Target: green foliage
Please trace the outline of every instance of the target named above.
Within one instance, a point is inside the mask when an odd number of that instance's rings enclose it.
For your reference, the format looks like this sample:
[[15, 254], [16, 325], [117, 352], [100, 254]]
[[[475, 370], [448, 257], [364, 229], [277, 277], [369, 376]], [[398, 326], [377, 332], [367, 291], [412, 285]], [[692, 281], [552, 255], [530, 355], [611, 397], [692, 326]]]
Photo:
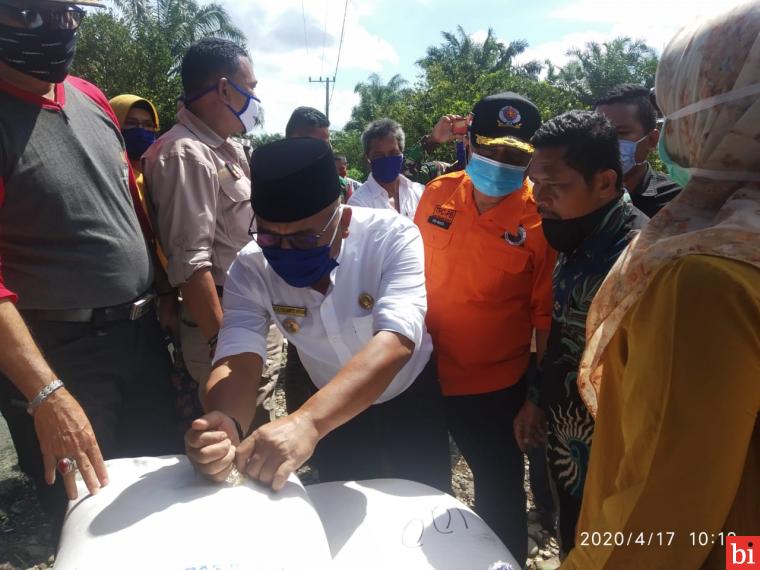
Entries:
[[223, 8], [215, 3], [200, 5], [194, 0], [114, 0], [116, 11], [90, 12], [81, 26], [72, 73], [94, 83], [110, 98], [119, 94], [130, 93], [149, 99], [157, 107], [162, 130], [170, 129], [176, 114], [177, 100], [182, 91], [178, 70], [181, 59], [189, 45], [205, 36], [225, 37], [244, 45], [244, 34], [232, 24]]
[[173, 60], [172, 73], [178, 71], [183, 55], [192, 44], [204, 37], [217, 37], [230, 40], [245, 46], [245, 35], [241, 30], [232, 24], [229, 16], [224, 7], [217, 3], [200, 3], [195, 0], [113, 0], [122, 20], [129, 28], [134, 38], [140, 38], [141, 33], [147, 28], [151, 28], [160, 35]]
[[345, 129], [362, 131], [371, 121], [384, 117], [383, 112], [394, 108], [403, 103], [406, 98], [413, 92], [407, 87], [408, 83], [399, 75], [394, 75], [385, 85], [377, 74], [371, 74], [366, 82], [361, 82], [356, 85], [354, 91], [361, 96], [359, 104], [354, 107], [351, 114], [351, 120], [346, 124]]
[[259, 147], [284, 138], [282, 134], [276, 133], [270, 134], [264, 133], [260, 135], [246, 136], [251, 142], [254, 149]]
[[620, 37], [611, 41], [600, 44], [596, 42], [588, 42], [584, 49], [573, 48], [567, 51], [574, 58], [561, 69], [550, 67], [548, 77], [549, 82], [569, 92], [586, 106], [590, 106], [613, 86], [623, 83], [633, 83], [653, 87], [658, 58], [654, 49], [639, 40], [635, 41], [627, 37]]
[[[589, 107], [595, 99], [617, 83], [632, 82], [652, 86], [658, 58], [653, 49], [642, 42], [623, 37], [603, 44], [589, 43], [584, 50], [572, 49], [568, 52], [575, 58], [562, 68], [557, 68], [548, 61], [544, 64], [534, 61], [517, 65], [513, 60], [527, 48], [527, 42], [519, 39], [505, 43], [497, 39], [490, 28], [483, 42], [475, 42], [460, 25], [454, 33], [443, 32], [443, 43], [427, 48], [426, 55], [417, 62], [421, 72], [412, 88], [398, 74], [385, 83], [376, 75], [357, 85], [355, 90], [361, 98], [343, 132], [340, 144], [348, 146], [341, 150], [348, 155], [354, 152], [360, 132], [370, 121], [383, 117], [389, 117], [400, 122], [407, 134], [407, 147], [429, 132], [441, 116], [448, 114], [467, 115], [478, 100], [487, 95], [508, 91], [523, 95], [536, 104], [545, 120], [572, 109]], [[431, 158], [449, 161], [455, 160], [453, 145], [444, 145]], [[545, 66], [547, 71], [545, 80], [539, 76]], [[366, 166], [362, 160], [361, 168], [366, 172]]]
[[[513, 60], [527, 48], [525, 40], [514, 40], [506, 44], [496, 39], [493, 31], [489, 30], [483, 42], [475, 42], [460, 26], [455, 33], [444, 32], [442, 44], [429, 47], [425, 56], [417, 62], [422, 72], [412, 88], [398, 74], [385, 83], [376, 75], [370, 76], [367, 82], [358, 83], [355, 90], [361, 97], [360, 103], [353, 109], [351, 121], [345, 127], [346, 136], [356, 138], [354, 131], [361, 131], [370, 121], [383, 117], [389, 117], [400, 122], [407, 136], [407, 146], [413, 144], [430, 131], [441, 116], [448, 114], [467, 115], [478, 100], [487, 95], [507, 91], [512, 91], [526, 96], [536, 104], [545, 119], [582, 105], [571, 92], [538, 78], [543, 65], [535, 61], [517, 65]], [[446, 145], [438, 150], [432, 158], [448, 161], [455, 160], [453, 145]]]
[[[478, 100], [487, 95], [509, 90], [524, 95], [536, 104], [544, 120], [574, 108], [586, 108], [611, 87], [624, 81], [652, 86], [658, 59], [655, 51], [644, 43], [623, 37], [602, 44], [590, 42], [582, 49], [570, 49], [571, 60], [563, 67], [533, 61], [518, 64], [514, 61], [529, 45], [522, 39], [501, 42], [490, 28], [483, 42], [474, 41], [460, 25], [454, 32], [443, 32], [441, 44], [428, 47], [424, 56], [417, 62], [420, 72], [413, 84], [396, 74], [385, 83], [376, 73], [357, 84], [355, 90], [360, 99], [344, 129], [330, 133], [335, 151], [346, 155], [353, 177], [364, 180], [369, 170], [361, 144], [361, 133], [372, 120], [388, 117], [400, 122], [406, 132], [408, 148], [430, 131], [441, 116], [448, 114], [466, 115]], [[177, 72], [181, 58], [188, 46], [202, 37], [210, 35], [231, 39], [244, 45], [244, 34], [231, 23], [228, 15], [220, 4], [196, 0], [114, 0], [115, 12], [93, 12], [83, 22], [73, 72], [95, 83], [110, 97], [122, 93], [135, 93], [156, 103], [163, 129], [170, 128], [181, 88]], [[444, 145], [431, 158], [454, 161], [454, 145]], [[278, 134], [250, 137], [256, 147], [282, 137]]]
[[349, 176], [358, 180], [365, 180], [368, 173], [368, 168], [361, 143], [361, 130], [344, 128], [344, 130], [331, 132], [331, 142], [335, 154], [342, 154], [346, 156], [348, 163], [349, 172], [354, 172], [356, 176], [349, 174]]
[[362, 183], [366, 181], [366, 174], [361, 170], [354, 168], [349, 168], [347, 171], [348, 177]]
[[542, 68], [541, 64], [534, 61], [519, 66], [513, 63], [514, 58], [524, 52], [529, 44], [524, 40], [515, 40], [506, 45], [496, 38], [492, 29], [488, 29], [487, 35], [483, 42], [475, 42], [462, 27], [458, 25], [456, 33], [441, 32], [445, 41], [439, 46], [428, 47], [426, 56], [416, 62], [427, 74], [435, 68], [446, 75], [475, 82], [481, 74], [503, 71], [537, 78]]

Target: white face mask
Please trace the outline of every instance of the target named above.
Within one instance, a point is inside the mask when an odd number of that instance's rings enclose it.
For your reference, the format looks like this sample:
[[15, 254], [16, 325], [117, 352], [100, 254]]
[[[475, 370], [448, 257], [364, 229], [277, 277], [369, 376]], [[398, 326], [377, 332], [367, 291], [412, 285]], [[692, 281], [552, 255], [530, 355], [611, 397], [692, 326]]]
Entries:
[[263, 107], [259, 99], [250, 93], [240, 87], [232, 81], [228, 79], [229, 84], [236, 90], [247, 98], [246, 103], [240, 111], [235, 111], [228, 103], [227, 106], [230, 110], [240, 121], [243, 127], [242, 134], [248, 134], [257, 126], [263, 124]]
[[[745, 181], [760, 182], [760, 172], [747, 172], [727, 170], [715, 170], [687, 167], [682, 166], [671, 159], [666, 150], [665, 137], [665, 125], [663, 124], [659, 145], [659, 153], [669, 172], [676, 182], [680, 182], [683, 187], [691, 177], [698, 177], [722, 181]], [[676, 111], [665, 117], [665, 121], [673, 121], [716, 106], [725, 103], [751, 96], [760, 93], [760, 82], [735, 89], [713, 96], [699, 100]]]

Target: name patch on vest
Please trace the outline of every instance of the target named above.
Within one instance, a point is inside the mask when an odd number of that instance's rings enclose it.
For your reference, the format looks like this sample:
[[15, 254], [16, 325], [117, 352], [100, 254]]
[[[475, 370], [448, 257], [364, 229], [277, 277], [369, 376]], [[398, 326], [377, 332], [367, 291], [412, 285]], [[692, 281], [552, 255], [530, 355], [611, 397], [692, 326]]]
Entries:
[[276, 314], [283, 315], [299, 317], [306, 317], [307, 313], [307, 309], [302, 307], [297, 307], [282, 305], [273, 305], [273, 309]]
[[453, 221], [456, 214], [456, 210], [440, 206], [436, 206], [432, 215], [428, 219], [428, 223], [435, 225], [443, 229], [449, 229]]

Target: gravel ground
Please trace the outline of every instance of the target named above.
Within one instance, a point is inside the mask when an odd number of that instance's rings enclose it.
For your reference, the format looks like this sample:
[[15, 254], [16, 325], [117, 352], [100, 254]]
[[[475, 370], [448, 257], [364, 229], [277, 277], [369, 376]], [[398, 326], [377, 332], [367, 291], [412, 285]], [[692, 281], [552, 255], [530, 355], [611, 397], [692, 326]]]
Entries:
[[[4, 420], [0, 418], [0, 570], [43, 569], [52, 567], [55, 547], [50, 536], [50, 530], [39, 508], [32, 486], [17, 468], [15, 452]], [[541, 526], [532, 510], [533, 502], [528, 483], [528, 473], [526, 464], [526, 488], [528, 493], [529, 515], [529, 549], [531, 556], [528, 566], [528, 570], [552, 570], [559, 566], [557, 542]], [[459, 500], [472, 507], [474, 495], [471, 473], [464, 459], [452, 448], [453, 477], [452, 481], [455, 494]], [[285, 400], [283, 390], [278, 386], [274, 402], [277, 416], [284, 414]], [[315, 474], [307, 467], [298, 472], [305, 484], [316, 482]]]
[[40, 510], [33, 487], [18, 469], [16, 455], [5, 420], [0, 415], [0, 570], [11, 570], [31, 568], [46, 568], [52, 563], [55, 546], [50, 536], [51, 530]]

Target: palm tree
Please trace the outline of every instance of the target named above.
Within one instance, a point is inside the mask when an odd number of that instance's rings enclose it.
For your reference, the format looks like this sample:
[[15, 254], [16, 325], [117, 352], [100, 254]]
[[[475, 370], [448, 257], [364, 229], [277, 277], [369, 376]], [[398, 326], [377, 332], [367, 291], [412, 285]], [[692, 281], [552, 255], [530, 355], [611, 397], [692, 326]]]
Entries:
[[560, 70], [550, 69], [548, 76], [549, 81], [570, 92], [580, 101], [590, 106], [613, 86], [624, 83], [634, 83], [649, 87], [653, 87], [658, 60], [657, 52], [641, 40], [634, 40], [628, 37], [618, 37], [608, 42], [588, 42], [584, 48], [571, 48], [567, 53], [572, 59]]
[[388, 114], [393, 105], [402, 100], [408, 90], [408, 82], [398, 74], [394, 75], [387, 83], [383, 83], [379, 75], [372, 73], [367, 81], [358, 83], [355, 87], [354, 92], [360, 95], [360, 102], [352, 110], [351, 119], [346, 125], [345, 129], [364, 129], [369, 122]]
[[506, 44], [496, 38], [492, 29], [488, 29], [487, 35], [482, 43], [475, 41], [458, 25], [456, 33], [441, 32], [445, 41], [439, 46], [428, 47], [426, 56], [416, 62], [427, 73], [438, 71], [445, 76], [456, 77], [467, 77], [474, 80], [485, 74], [507, 71], [520, 75], [526, 75], [536, 79], [542, 68], [540, 62], [532, 61], [522, 65], [515, 65], [513, 60], [529, 46], [525, 40], [515, 40]]
[[130, 29], [134, 37], [138, 38], [148, 29], [154, 30], [168, 45], [169, 51], [175, 64], [171, 72], [176, 73], [182, 57], [190, 45], [202, 38], [212, 36], [230, 40], [245, 46], [246, 41], [244, 33], [232, 23], [229, 15], [222, 5], [215, 3], [201, 5], [195, 0], [112, 0], [122, 19]]

